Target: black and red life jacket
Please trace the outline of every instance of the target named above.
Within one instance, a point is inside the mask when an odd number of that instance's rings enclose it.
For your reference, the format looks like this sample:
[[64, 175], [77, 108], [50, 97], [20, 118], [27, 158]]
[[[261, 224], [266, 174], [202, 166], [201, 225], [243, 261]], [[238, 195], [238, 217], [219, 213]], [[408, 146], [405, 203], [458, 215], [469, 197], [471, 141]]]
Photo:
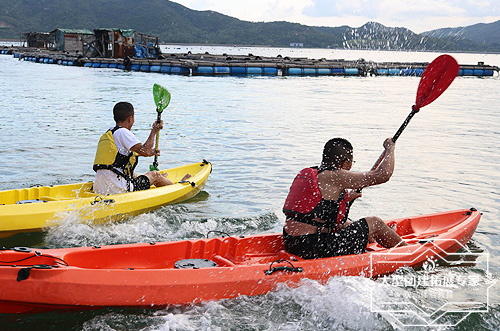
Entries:
[[[323, 199], [319, 186], [318, 175], [318, 167], [304, 168], [297, 174], [291, 186], [283, 208], [283, 211], [288, 218], [297, 221], [313, 225], [321, 228], [325, 227], [334, 231], [347, 220], [349, 206], [347, 189], [341, 193], [337, 201]], [[313, 219], [321, 219], [323, 222], [316, 221]]]

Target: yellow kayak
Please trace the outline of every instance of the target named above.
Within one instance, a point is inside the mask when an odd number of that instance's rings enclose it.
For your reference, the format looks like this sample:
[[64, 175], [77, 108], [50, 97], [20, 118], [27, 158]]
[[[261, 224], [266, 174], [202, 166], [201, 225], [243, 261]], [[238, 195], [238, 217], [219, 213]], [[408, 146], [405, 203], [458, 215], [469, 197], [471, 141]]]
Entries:
[[[35, 187], [0, 191], [0, 237], [7, 237], [20, 232], [39, 231], [45, 227], [56, 225], [69, 213], [78, 213], [78, 217], [83, 220], [101, 223], [110, 220], [118, 220], [159, 208], [163, 205], [177, 203], [188, 199], [199, 193], [203, 188], [212, 169], [211, 162], [204, 161], [159, 171], [168, 173], [168, 178], [175, 184], [162, 187], [153, 187], [148, 190], [109, 195], [99, 195], [92, 192], [92, 182], [52, 186], [39, 186]], [[186, 181], [180, 181], [186, 173], [193, 175]]]

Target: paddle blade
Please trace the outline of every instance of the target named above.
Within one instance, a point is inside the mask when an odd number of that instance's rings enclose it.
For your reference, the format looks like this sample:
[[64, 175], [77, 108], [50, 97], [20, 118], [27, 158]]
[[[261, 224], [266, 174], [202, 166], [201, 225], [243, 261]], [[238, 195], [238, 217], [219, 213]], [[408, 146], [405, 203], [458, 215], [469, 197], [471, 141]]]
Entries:
[[449, 86], [457, 76], [459, 71], [459, 65], [455, 59], [451, 56], [445, 54], [438, 57], [427, 66], [422, 76], [419, 84], [414, 108], [417, 110], [429, 104], [439, 97]]
[[160, 113], [167, 107], [170, 102], [171, 96], [167, 89], [157, 84], [154, 84], [153, 89], [153, 93], [156, 106], [158, 114], [159, 113]]

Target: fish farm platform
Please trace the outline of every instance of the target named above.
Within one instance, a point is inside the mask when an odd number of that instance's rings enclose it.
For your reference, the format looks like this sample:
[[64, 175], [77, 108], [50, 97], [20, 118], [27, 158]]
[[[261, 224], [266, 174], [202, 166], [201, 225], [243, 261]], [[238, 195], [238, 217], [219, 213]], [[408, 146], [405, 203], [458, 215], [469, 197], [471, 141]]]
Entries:
[[[109, 68], [133, 71], [198, 76], [330, 76], [421, 76], [428, 64], [427, 62], [375, 62], [362, 59], [352, 61], [341, 59], [317, 59], [286, 57], [262, 57], [251, 54], [245, 55], [223, 55], [182, 53], [162, 54], [160, 59], [128, 58], [123, 59], [107, 58], [85, 58], [76, 54], [72, 54], [22, 47], [0, 47], [0, 54], [12, 55], [20, 60], [49, 64], [95, 68]], [[477, 65], [461, 64], [458, 76], [473, 76], [480, 77], [499, 76], [500, 68], [479, 62]]]

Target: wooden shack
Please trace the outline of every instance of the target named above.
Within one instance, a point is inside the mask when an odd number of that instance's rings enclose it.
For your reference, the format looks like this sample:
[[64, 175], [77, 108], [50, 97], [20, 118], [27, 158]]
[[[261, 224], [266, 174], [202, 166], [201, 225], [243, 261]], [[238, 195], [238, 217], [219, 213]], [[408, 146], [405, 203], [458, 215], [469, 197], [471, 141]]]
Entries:
[[132, 29], [101, 28], [94, 30], [95, 39], [93, 45], [93, 52], [92, 57], [122, 58], [134, 56], [134, 37], [135, 31]]
[[38, 32], [28, 32], [22, 34], [22, 42], [23, 46], [36, 48], [43, 49], [53, 49], [55, 46], [54, 39], [54, 35], [50, 33]]
[[88, 42], [89, 39], [93, 39], [93, 34], [90, 30], [84, 29], [56, 29], [50, 32], [54, 37], [55, 46], [56, 50], [62, 51], [73, 52], [84, 52], [84, 44]]

